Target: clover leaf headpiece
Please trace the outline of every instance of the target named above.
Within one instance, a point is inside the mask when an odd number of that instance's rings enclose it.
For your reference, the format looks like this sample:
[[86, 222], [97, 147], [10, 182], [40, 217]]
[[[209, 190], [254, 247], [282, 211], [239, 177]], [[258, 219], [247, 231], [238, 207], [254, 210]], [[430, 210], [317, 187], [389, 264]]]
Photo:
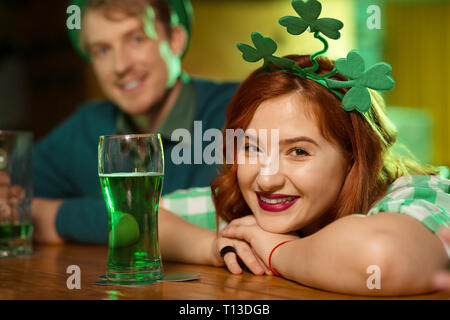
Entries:
[[[309, 28], [310, 33], [314, 33], [314, 37], [322, 42], [325, 48], [310, 55], [313, 67], [303, 68], [296, 65], [295, 60], [274, 56], [277, 49], [277, 43], [269, 37], [264, 36], [257, 32], [253, 32], [251, 36], [254, 47], [240, 42], [237, 46], [242, 53], [245, 61], [252, 62], [257, 62], [264, 59], [263, 69], [267, 72], [285, 71], [317, 82], [327, 88], [342, 100], [342, 106], [347, 111], [356, 110], [363, 114], [371, 108], [371, 97], [368, 89], [387, 91], [392, 89], [396, 83], [390, 75], [392, 70], [391, 66], [384, 62], [377, 63], [367, 69], [364, 60], [357, 50], [350, 51], [345, 58], [336, 60], [334, 69], [327, 74], [321, 75], [314, 73], [318, 70], [319, 65], [316, 59], [328, 51], [328, 43], [322, 35], [335, 40], [340, 39], [340, 31], [343, 27], [343, 23], [337, 19], [329, 18], [319, 18], [322, 8], [321, 4], [316, 0], [292, 0], [292, 6], [299, 16], [286, 16], [279, 19], [279, 24], [287, 28], [287, 32], [293, 35], [299, 35], [303, 33]], [[349, 81], [340, 81], [329, 79], [338, 72], [346, 77]], [[344, 96], [336, 89], [351, 88]]]

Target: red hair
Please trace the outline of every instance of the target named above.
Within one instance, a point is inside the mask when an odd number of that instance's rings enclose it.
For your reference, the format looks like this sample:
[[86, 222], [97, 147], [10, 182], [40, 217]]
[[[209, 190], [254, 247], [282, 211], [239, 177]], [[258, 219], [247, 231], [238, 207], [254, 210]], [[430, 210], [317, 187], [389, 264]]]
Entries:
[[[261, 69], [257, 69], [241, 84], [228, 106], [224, 131], [224, 140], [226, 139], [225, 129], [241, 129], [246, 130], [260, 104], [267, 100], [297, 91], [312, 104], [310, 110], [304, 110], [315, 119], [324, 138], [337, 145], [349, 163], [350, 168], [334, 206], [327, 213], [326, 224], [352, 213], [366, 213], [374, 202], [396, 178], [411, 172], [428, 173], [437, 173], [431, 169], [423, 167], [410, 160], [401, 159], [393, 154], [391, 148], [396, 139], [396, 129], [386, 116], [382, 100], [375, 92], [371, 92], [373, 99], [371, 110], [363, 115], [356, 111], [344, 111], [340, 99], [326, 88], [313, 80], [302, 78], [287, 72], [276, 72], [266, 73]], [[212, 194], [217, 216], [228, 222], [251, 213], [240, 191], [237, 179], [237, 162], [235, 157], [233, 164], [224, 164], [221, 173], [211, 184]], [[326, 74], [334, 68], [334, 63], [321, 57], [317, 73]], [[303, 68], [312, 66], [309, 56], [287, 56]], [[336, 74], [331, 79], [346, 80], [344, 76]], [[223, 154], [225, 159], [227, 142], [223, 141]], [[348, 89], [341, 89], [343, 96]], [[236, 158], [236, 144], [234, 144], [234, 154]]]

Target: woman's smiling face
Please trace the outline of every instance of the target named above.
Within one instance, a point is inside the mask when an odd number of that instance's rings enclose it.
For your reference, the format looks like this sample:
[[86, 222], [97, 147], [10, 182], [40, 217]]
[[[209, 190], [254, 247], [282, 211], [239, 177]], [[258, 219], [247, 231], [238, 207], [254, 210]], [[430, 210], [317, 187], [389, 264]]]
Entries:
[[[307, 233], [312, 233], [319, 224], [324, 215], [333, 205], [337, 199], [348, 170], [348, 164], [341, 151], [337, 145], [328, 141], [321, 135], [320, 130], [311, 112], [307, 113], [312, 107], [299, 93], [294, 92], [283, 96], [264, 101], [257, 109], [248, 127], [246, 132], [267, 132], [267, 148], [264, 144], [253, 142], [258, 139], [246, 138], [244, 150], [239, 151], [245, 153], [245, 163], [238, 165], [237, 176], [240, 189], [244, 198], [259, 224], [264, 230], [276, 233], [285, 233], [302, 229]], [[251, 161], [255, 154], [259, 156], [264, 155], [273, 162], [278, 161], [276, 168], [269, 175], [261, 169], [267, 168], [268, 164], [261, 161]], [[278, 130], [278, 141], [271, 141], [271, 130]], [[278, 151], [274, 147], [274, 143], [278, 143]]]

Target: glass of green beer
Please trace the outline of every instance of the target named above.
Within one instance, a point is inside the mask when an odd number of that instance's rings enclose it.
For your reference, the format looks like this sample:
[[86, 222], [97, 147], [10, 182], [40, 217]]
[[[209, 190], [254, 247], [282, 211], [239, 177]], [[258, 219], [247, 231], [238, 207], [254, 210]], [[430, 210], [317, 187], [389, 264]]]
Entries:
[[33, 187], [32, 182], [32, 167], [31, 163], [33, 139], [33, 133], [25, 131], [16, 131], [0, 130], [0, 258], [16, 257], [21, 256], [29, 256], [33, 253], [32, 244], [32, 237], [33, 229], [31, 215], [31, 203]]
[[123, 135], [101, 136], [99, 140], [98, 157], [98, 171], [102, 190], [108, 211], [109, 234], [108, 247], [108, 264], [106, 276], [108, 281], [126, 285], [130, 284], [135, 285], [152, 283], [162, 278], [163, 271], [158, 240], [158, 207], [163, 184], [164, 172], [164, 158], [162, 142], [159, 134], [145, 134], [141, 135]]

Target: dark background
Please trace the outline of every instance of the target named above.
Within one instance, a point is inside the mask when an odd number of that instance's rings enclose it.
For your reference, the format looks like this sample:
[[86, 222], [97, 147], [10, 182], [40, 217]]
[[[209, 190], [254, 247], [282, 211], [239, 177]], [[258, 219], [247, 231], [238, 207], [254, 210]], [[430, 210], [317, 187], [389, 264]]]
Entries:
[[75, 110], [78, 104], [84, 100], [85, 87], [83, 81], [85, 70], [84, 63], [72, 48], [65, 30], [65, 13], [67, 6], [66, 1], [2, 0], [0, 6], [0, 129], [24, 129], [33, 131], [36, 139], [41, 137]]

